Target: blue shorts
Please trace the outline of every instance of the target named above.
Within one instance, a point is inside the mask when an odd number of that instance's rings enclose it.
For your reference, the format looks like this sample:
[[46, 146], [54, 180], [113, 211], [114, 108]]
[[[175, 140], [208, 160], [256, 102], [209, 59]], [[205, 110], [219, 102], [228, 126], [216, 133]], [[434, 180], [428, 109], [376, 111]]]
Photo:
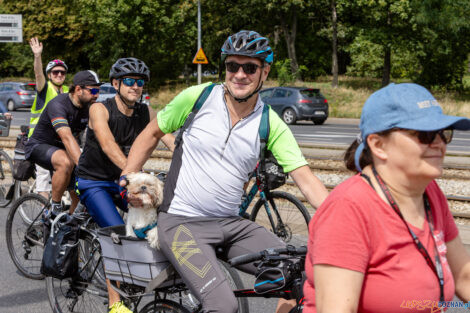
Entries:
[[120, 189], [119, 185], [111, 181], [97, 181], [84, 179], [77, 177], [75, 189], [81, 201], [86, 207], [88, 212], [99, 227], [115, 226], [124, 224], [123, 220], [116, 208], [116, 206], [127, 212], [127, 202], [122, 199], [120, 195]]

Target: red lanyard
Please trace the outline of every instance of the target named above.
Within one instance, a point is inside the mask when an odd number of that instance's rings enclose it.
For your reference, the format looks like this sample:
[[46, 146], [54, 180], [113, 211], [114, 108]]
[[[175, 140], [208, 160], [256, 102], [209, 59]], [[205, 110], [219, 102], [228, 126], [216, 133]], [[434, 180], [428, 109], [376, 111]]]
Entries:
[[426, 194], [423, 195], [426, 217], [431, 232], [431, 236], [435, 247], [435, 264], [433, 263], [431, 258], [428, 252], [424, 246], [406, 222], [402, 215], [398, 205], [393, 198], [393, 197], [385, 183], [381, 178], [374, 167], [372, 167], [372, 171], [388, 201], [390, 205], [403, 221], [407, 228], [418, 250], [422, 255], [437, 277], [440, 289], [440, 301], [445, 301], [444, 296], [444, 281], [442, 265], [439, 254], [436, 242], [434, 236], [434, 230], [432, 220], [432, 216], [429, 201]]

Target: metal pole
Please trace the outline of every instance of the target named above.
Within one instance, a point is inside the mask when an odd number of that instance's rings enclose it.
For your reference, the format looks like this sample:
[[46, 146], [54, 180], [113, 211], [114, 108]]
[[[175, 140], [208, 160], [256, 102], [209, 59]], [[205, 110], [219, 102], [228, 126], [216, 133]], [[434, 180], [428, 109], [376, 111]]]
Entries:
[[[198, 31], [197, 48], [198, 52], [201, 48], [201, 17], [200, 0], [198, 0]], [[202, 79], [202, 64], [197, 64], [197, 80], [198, 84], [201, 84], [202, 82], [201, 77]]]

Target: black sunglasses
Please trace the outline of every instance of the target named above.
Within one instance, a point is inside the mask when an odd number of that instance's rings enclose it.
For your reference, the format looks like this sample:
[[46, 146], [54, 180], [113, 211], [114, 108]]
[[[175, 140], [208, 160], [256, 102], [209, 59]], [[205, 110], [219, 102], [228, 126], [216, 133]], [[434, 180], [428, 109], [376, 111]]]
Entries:
[[95, 95], [99, 93], [100, 91], [100, 89], [98, 88], [90, 88], [83, 86], [81, 86], [82, 89], [86, 89], [87, 90], [93, 95]]
[[431, 144], [435, 139], [438, 134], [444, 142], [445, 144], [449, 144], [452, 140], [453, 134], [453, 129], [442, 129], [444, 130], [432, 131], [424, 131], [406, 130], [409, 132], [414, 136], [416, 136], [421, 144]]
[[66, 75], [66, 71], [58, 70], [52, 70], [51, 73], [56, 76], [59, 74], [64, 75], [62, 76]]
[[261, 66], [258, 65], [253, 63], [247, 63], [241, 64], [234, 62], [226, 62], [225, 64], [227, 72], [236, 73], [238, 72], [240, 67], [242, 67], [243, 71], [247, 74], [251, 74], [249, 75], [256, 73], [257, 69], [261, 67]]

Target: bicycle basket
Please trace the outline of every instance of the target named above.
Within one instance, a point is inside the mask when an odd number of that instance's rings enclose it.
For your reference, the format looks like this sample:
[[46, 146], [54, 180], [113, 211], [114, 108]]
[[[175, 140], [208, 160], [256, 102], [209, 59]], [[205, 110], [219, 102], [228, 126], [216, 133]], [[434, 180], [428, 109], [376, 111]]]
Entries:
[[284, 260], [286, 261], [281, 261], [279, 265], [275, 267], [261, 267], [256, 274], [256, 278], [254, 286], [254, 291], [258, 294], [263, 294], [275, 290], [279, 290], [284, 288], [291, 280], [291, 276], [288, 267], [292, 262], [288, 260]]
[[9, 135], [11, 120], [12, 119], [7, 118], [3, 115], [0, 115], [0, 136], [3, 137], [8, 137]]
[[105, 273], [107, 278], [114, 281], [120, 281], [131, 284], [146, 287], [151, 280], [157, 277], [159, 273], [169, 266], [169, 262], [160, 250], [151, 248], [146, 240], [125, 236], [126, 232], [125, 225], [117, 225], [103, 228], [98, 231], [98, 235], [101, 248], [101, 252], [104, 262]]

